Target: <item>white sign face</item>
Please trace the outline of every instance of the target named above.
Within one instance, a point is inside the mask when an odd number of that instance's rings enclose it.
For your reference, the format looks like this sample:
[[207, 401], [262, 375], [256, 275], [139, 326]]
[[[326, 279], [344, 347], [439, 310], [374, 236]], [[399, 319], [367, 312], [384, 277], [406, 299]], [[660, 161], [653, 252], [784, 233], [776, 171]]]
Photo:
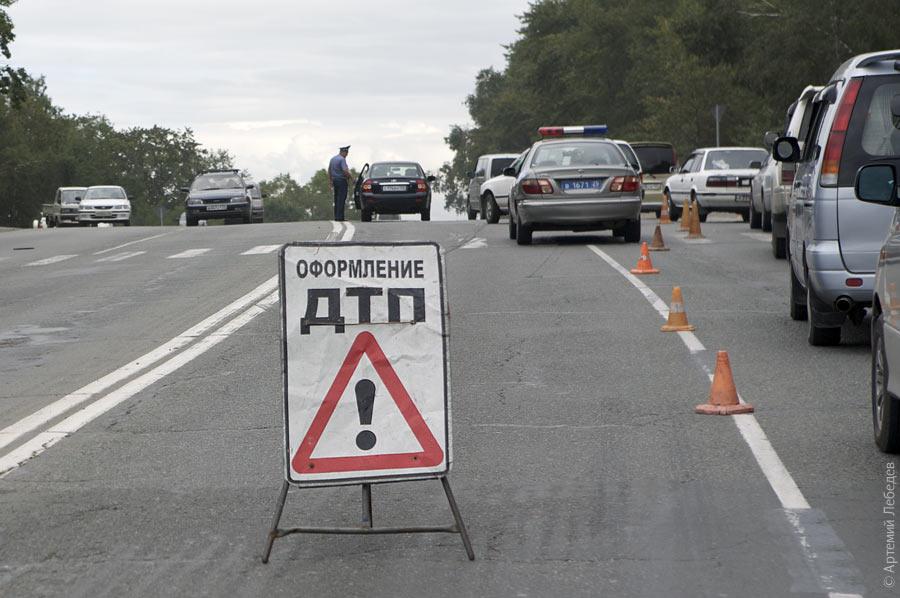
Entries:
[[443, 264], [437, 243], [297, 243], [284, 246], [280, 252], [280, 269], [283, 347], [286, 480], [297, 485], [310, 486], [431, 477], [448, 473], [450, 465], [449, 393], [446, 316]]

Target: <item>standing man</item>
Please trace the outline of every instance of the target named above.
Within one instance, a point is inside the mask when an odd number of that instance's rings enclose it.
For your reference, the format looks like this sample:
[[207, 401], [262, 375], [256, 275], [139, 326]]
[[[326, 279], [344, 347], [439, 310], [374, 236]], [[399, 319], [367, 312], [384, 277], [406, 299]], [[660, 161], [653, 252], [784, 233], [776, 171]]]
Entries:
[[333, 191], [334, 195], [334, 221], [345, 221], [345, 207], [351, 174], [346, 159], [349, 152], [350, 145], [339, 148], [339, 154], [331, 158], [328, 167], [328, 172], [329, 184]]

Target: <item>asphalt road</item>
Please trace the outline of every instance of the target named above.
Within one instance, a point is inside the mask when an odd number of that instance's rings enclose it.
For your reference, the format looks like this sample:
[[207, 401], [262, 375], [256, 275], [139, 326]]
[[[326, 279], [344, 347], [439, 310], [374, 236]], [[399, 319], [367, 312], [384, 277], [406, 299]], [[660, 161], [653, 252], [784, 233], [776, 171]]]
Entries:
[[[671, 252], [651, 255], [661, 274], [642, 278], [643, 292], [611, 264], [634, 267], [638, 250], [607, 235], [536, 234], [533, 247], [515, 246], [502, 224], [385, 222], [338, 229], [328, 222], [177, 229], [135, 228], [22, 231], [0, 234], [0, 472], [0, 596], [283, 596], [796, 596], [886, 595], [885, 473], [896, 461], [877, 452], [870, 434], [868, 331], [848, 327], [840, 348], [812, 348], [805, 341], [805, 326], [788, 318], [786, 264], [772, 259], [766, 238], [735, 221], [704, 224], [705, 243], [687, 243], [672, 225], [664, 229]], [[279, 318], [269, 285], [276, 271], [275, 245], [294, 240], [351, 237], [357, 240], [435, 240], [446, 251], [450, 309], [454, 463], [450, 478], [478, 558], [469, 563], [457, 536], [291, 536], [277, 541], [268, 566], [258, 561], [282, 477]], [[439, 483], [430, 481], [374, 486], [374, 514], [379, 526], [451, 522]], [[358, 487], [291, 491], [282, 524], [355, 525], [361, 513]], [[705, 401], [717, 349], [728, 349], [741, 397], [756, 407], [754, 419], [696, 416], [692, 407]], [[673, 284], [682, 286], [695, 339], [659, 332], [663, 319], [646, 298], [654, 293], [668, 303]]]

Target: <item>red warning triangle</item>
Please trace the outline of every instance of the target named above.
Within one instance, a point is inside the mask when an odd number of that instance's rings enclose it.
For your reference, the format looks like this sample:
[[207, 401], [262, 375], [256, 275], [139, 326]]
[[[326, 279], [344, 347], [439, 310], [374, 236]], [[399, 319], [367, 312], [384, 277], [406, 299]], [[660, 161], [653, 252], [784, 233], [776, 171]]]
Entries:
[[[368, 332], [361, 332], [356, 338], [291, 462], [294, 471], [301, 474], [325, 473], [432, 467], [441, 463], [444, 457], [443, 451], [373, 335]], [[363, 355], [367, 356], [423, 450], [419, 452], [407, 453], [315, 458], [311, 457], [336, 407], [358, 366]]]

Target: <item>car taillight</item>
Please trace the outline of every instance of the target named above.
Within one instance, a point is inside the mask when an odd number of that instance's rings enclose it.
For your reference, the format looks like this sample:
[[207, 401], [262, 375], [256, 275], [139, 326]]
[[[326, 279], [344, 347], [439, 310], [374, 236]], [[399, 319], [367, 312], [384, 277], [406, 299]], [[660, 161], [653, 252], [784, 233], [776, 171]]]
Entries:
[[547, 179], [524, 179], [521, 184], [522, 191], [526, 194], [532, 195], [547, 194], [552, 194], [553, 190], [551, 182]]
[[790, 185], [793, 183], [795, 175], [795, 171], [792, 164], [787, 164], [781, 163], [781, 185]]
[[637, 176], [625, 176], [623, 177], [615, 177], [610, 181], [609, 192], [636, 192], [640, 187], [640, 182]]
[[721, 187], [738, 186], [738, 178], [733, 176], [732, 177], [726, 176], [711, 176], [707, 178], [706, 187]]
[[372, 190], [372, 183], [371, 179], [366, 179], [362, 184], [361, 188], [363, 192], [371, 192]]
[[824, 186], [832, 186], [837, 185], [843, 146], [852, 113], [862, 82], [862, 78], [851, 79], [839, 105], [825, 148], [820, 184]]
[[423, 179], [418, 179], [416, 180], [417, 192], [426, 192], [427, 190], [426, 181]]

